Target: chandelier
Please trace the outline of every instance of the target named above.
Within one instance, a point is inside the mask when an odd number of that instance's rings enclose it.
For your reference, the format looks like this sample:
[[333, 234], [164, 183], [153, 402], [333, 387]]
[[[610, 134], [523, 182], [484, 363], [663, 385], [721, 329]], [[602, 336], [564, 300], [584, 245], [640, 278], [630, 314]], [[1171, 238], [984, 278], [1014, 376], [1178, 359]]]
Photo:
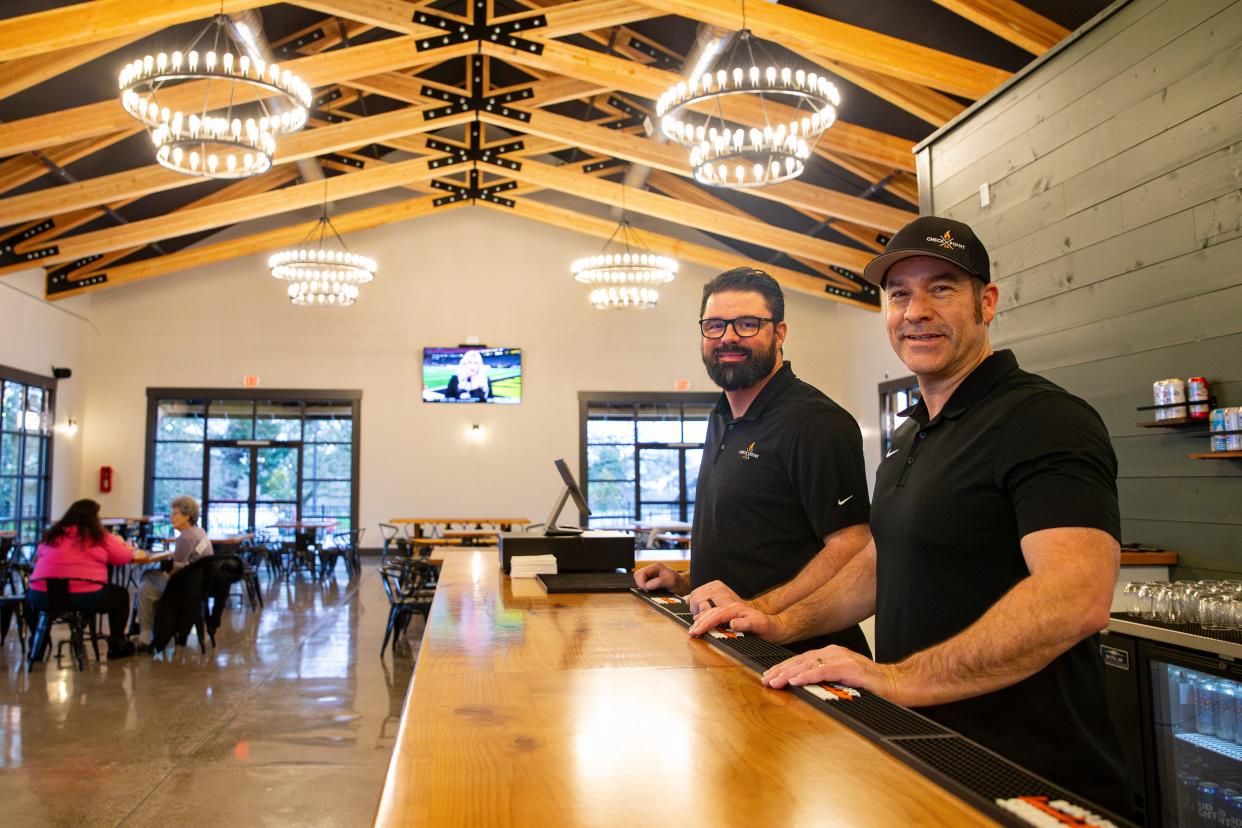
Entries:
[[[669, 88], [657, 101], [657, 112], [664, 134], [688, 149], [695, 179], [706, 185], [726, 187], [758, 187], [799, 177], [818, 137], [834, 123], [841, 96], [829, 78], [815, 72], [779, 65], [743, 25], [732, 45], [705, 71]], [[764, 121], [762, 126], [740, 123], [735, 115], [726, 117], [725, 104], [731, 97], [739, 105], [744, 98], [756, 103]], [[767, 113], [773, 102], [793, 108], [788, 119], [774, 118]]]
[[[660, 292], [653, 286], [672, 282], [679, 266], [675, 259], [651, 253], [642, 245], [637, 232], [624, 217], [624, 209], [622, 219], [605, 244], [603, 253], [575, 260], [570, 268], [576, 281], [594, 287], [589, 296], [592, 306], [598, 309], [627, 308], [647, 308], [657, 306]], [[614, 252], [608, 252], [609, 245], [618, 244]]]
[[[159, 164], [178, 173], [221, 179], [235, 179], [265, 173], [271, 167], [278, 137], [303, 128], [312, 94], [308, 85], [288, 70], [249, 56], [243, 39], [235, 35], [235, 24], [225, 15], [217, 15], [184, 50], [145, 56], [126, 64], [119, 76], [122, 107], [147, 127]], [[206, 83], [200, 109], [188, 113], [179, 107], [160, 104], [160, 94], [168, 94], [190, 80]], [[214, 89], [218, 99], [221, 84], [227, 91], [227, 104], [222, 108], [209, 106]], [[211, 48], [200, 54], [199, 45], [214, 27]]]
[[[355, 303], [359, 294], [359, 286], [373, 280], [377, 267], [373, 259], [349, 251], [327, 215], [326, 200], [324, 210], [316, 225], [297, 248], [280, 251], [269, 256], [268, 265], [272, 277], [288, 283], [287, 292], [291, 303], [295, 305], [347, 306]], [[342, 249], [325, 248], [329, 230]]]

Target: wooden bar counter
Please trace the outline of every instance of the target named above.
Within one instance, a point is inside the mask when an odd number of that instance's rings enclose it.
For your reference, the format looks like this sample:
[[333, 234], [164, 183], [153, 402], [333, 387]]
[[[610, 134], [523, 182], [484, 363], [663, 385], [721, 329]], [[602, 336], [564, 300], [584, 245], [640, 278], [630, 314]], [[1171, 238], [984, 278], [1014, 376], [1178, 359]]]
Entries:
[[996, 824], [842, 725], [792, 695], [763, 688], [757, 675], [703, 642], [690, 639], [680, 627], [629, 594], [546, 595], [535, 580], [512, 581], [500, 572], [495, 549], [443, 550], [444, 565], [403, 713], [375, 825], [491, 826], [771, 825], [962, 826]]

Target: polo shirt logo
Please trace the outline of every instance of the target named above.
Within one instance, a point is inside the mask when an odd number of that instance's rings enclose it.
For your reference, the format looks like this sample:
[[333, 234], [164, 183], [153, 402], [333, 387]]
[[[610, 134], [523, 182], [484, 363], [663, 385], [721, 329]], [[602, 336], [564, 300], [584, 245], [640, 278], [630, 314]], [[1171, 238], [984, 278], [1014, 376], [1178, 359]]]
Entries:
[[749, 460], [758, 459], [759, 455], [754, 452], [755, 442], [753, 442], [744, 449], [738, 451], [739, 456], [744, 460]]
[[950, 231], [946, 230], [942, 236], [938, 237], [926, 237], [926, 241], [936, 244], [945, 249], [951, 250], [958, 249], [965, 250], [965, 245], [953, 239]]

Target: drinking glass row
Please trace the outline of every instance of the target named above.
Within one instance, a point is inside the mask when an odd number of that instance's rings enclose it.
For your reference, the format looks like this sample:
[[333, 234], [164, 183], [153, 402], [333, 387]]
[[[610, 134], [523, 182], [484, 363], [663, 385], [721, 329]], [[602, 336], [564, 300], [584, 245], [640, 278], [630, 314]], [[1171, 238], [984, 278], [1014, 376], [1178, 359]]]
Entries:
[[1170, 623], [1196, 623], [1209, 630], [1231, 630], [1242, 631], [1242, 580], [1201, 580], [1169, 582], [1129, 582], [1124, 588], [1125, 611], [1146, 620]]

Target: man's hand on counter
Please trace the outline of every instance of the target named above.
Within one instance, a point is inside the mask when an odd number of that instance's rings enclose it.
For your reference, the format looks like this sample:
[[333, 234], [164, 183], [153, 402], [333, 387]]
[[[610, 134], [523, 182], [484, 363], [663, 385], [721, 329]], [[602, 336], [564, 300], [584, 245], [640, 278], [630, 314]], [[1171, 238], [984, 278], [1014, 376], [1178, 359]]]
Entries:
[[766, 671], [762, 677], [762, 683], [774, 689], [781, 689], [789, 685], [800, 686], [825, 682], [833, 682], [873, 692], [895, 703], [902, 704], [897, 672], [893, 665], [882, 665], [843, 647], [833, 645], [821, 649], [809, 651], [792, 657]]
[[686, 596], [685, 600], [692, 614], [697, 615], [703, 611], [735, 604], [746, 603], [731, 589], [721, 581], [717, 580], [703, 585], [695, 589]]
[[657, 563], [645, 566], [635, 571], [634, 579], [637, 586], [646, 591], [667, 590], [680, 595], [690, 591], [690, 584], [686, 578], [662, 563]]
[[746, 601], [706, 610], [698, 615], [689, 630], [690, 635], [701, 636], [720, 626], [758, 636], [770, 642], [780, 644], [788, 640], [786, 629], [781, 616], [765, 614]]

